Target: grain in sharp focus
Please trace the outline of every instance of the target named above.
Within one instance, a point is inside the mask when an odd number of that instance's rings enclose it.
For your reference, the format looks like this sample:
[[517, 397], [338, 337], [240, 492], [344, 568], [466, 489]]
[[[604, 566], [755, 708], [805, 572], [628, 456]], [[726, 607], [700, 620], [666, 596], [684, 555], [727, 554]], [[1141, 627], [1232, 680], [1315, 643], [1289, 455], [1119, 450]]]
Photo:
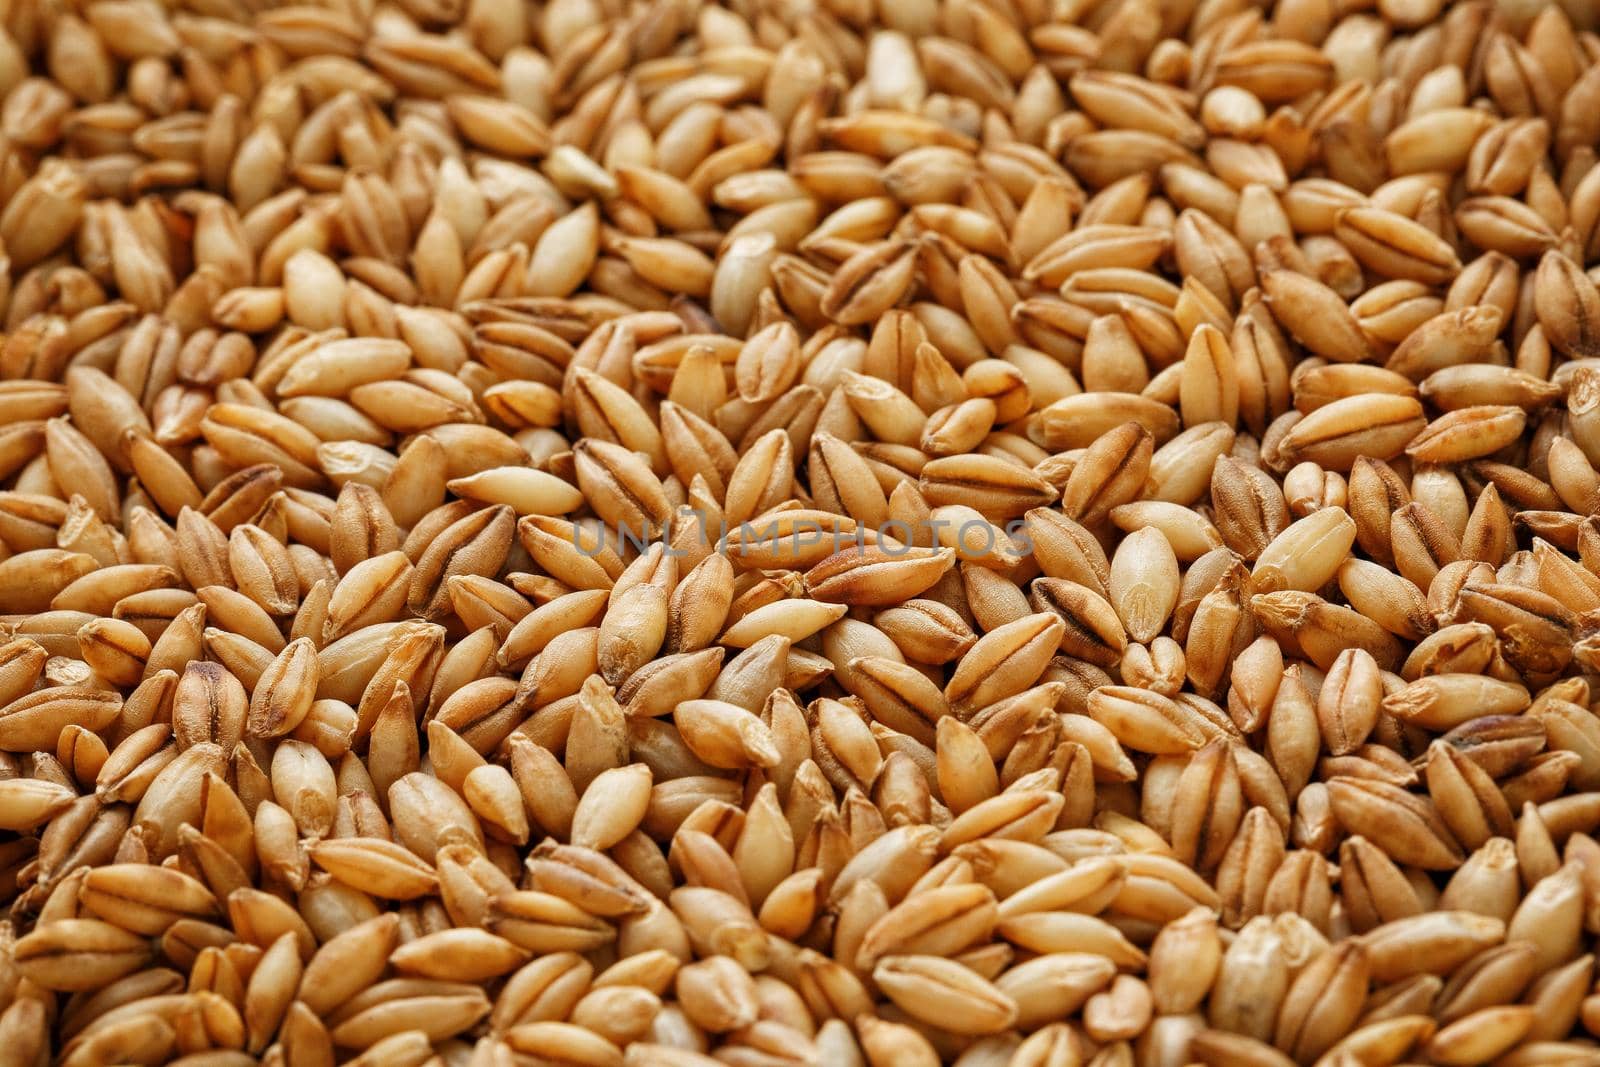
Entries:
[[1594, 1063], [1600, 1023], [1592, 941], [1600, 925], [1600, 163], [1600, 16], [1581, 0], [1268, 0], [1254, 5], [1095, 0], [794, 5], [783, 0], [168, 7], [139, 0], [17, 1], [0, 18], [0, 929], [0, 1060], [40, 1064], [956, 1064], [962, 1067]]

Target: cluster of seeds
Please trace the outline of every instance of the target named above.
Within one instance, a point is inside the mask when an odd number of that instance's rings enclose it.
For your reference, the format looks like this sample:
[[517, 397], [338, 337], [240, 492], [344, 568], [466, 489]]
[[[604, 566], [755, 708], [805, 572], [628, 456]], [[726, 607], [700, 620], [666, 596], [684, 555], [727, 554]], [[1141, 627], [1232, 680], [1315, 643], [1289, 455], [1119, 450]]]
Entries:
[[1600, 288], [1600, 14], [1590, 0], [349, 0], [268, 8], [248, 0], [13, 0], [0, 10], [0, 949], [0, 1064], [435, 1067], [1595, 1067], [1600, 1047]]

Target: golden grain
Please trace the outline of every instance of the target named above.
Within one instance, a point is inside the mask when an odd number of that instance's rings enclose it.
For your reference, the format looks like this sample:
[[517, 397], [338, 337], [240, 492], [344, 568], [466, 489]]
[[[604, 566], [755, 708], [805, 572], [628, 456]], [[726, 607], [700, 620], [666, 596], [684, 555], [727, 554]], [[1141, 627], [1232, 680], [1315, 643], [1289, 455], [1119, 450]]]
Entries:
[[1382, 0], [1377, 4], [911, 3], [447, 3], [175, 9], [141, 0], [100, 0], [59, 10], [22, 0], [0, 16], [0, 892], [0, 1060], [23, 1063], [748, 1065], [786, 1063], [1048, 1067], [1595, 1063], [1594, 934], [1600, 927], [1600, 272], [1600, 19], [1582, 1]]

